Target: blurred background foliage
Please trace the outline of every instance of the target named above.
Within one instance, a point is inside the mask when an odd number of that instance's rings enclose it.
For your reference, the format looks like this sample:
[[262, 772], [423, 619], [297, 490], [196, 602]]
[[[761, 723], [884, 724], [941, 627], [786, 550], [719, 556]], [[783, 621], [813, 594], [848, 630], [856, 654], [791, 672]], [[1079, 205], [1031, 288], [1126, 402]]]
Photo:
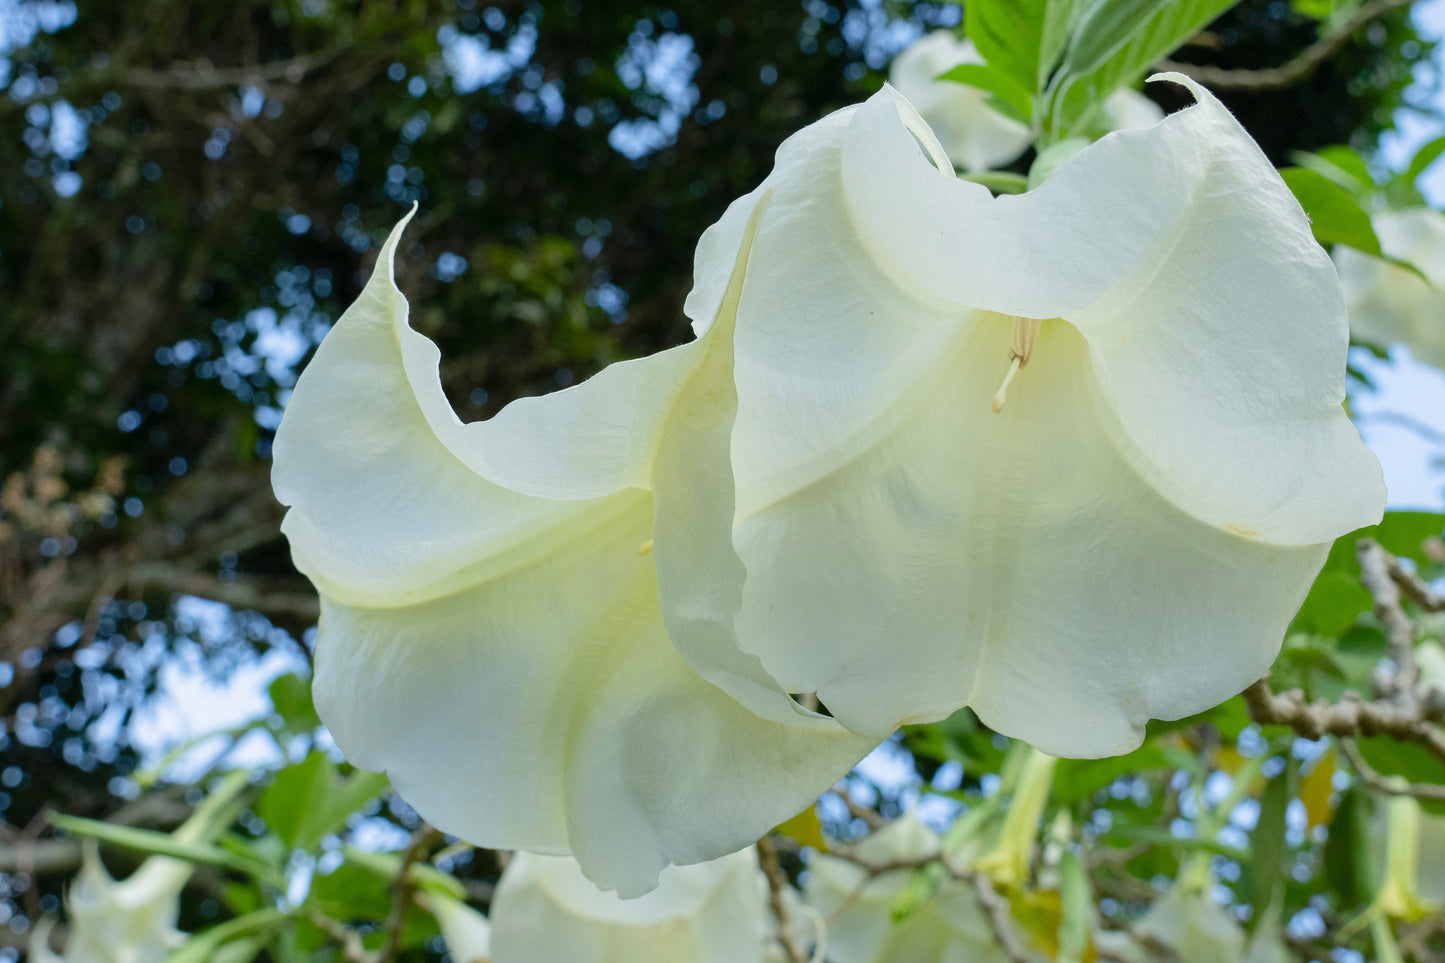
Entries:
[[[299, 368], [365, 279], [382, 235], [415, 200], [421, 206], [397, 266], [418, 329], [440, 343], [449, 397], [465, 421], [489, 416], [511, 399], [575, 383], [610, 362], [686, 341], [692, 249], [701, 231], [764, 176], [783, 137], [881, 85], [891, 56], [928, 29], [961, 21], [958, 5], [904, 0], [678, 0], [674, 3], [272, 0], [225, 3], [0, 1], [0, 835], [0, 943], [18, 947], [39, 914], [57, 912], [80, 849], [48, 826], [53, 810], [135, 826], [169, 829], [197, 802], [204, 765], [178, 780], [156, 774], [164, 737], [140, 727], [174, 663], [225, 681], [278, 652], [285, 665], [304, 665], [318, 607], [307, 583], [291, 568], [267, 478], [270, 441]], [[1345, 764], [1324, 741], [1295, 747], [1289, 729], [1254, 726], [1239, 699], [1199, 719], [1165, 725], [1132, 757], [1059, 765], [1053, 800], [1111, 853], [1094, 879], [1116, 914], [1180, 868], [1196, 809], [1187, 788], [1266, 756], [1254, 825], [1203, 843], [1230, 867], [1219, 879], [1242, 907], [1260, 890], [1256, 858], [1265, 847], [1291, 912], [1314, 911], [1323, 932], [1370, 900], [1331, 829], [1362, 821], [1328, 775]], [[1370, 157], [1404, 105], [1428, 97], [1430, 47], [1399, 3], [1361, 28], [1303, 79], [1279, 89], [1223, 91], [1223, 98], [1279, 166], [1297, 151], [1346, 143]], [[417, 821], [407, 805], [366, 785], [308, 827], [277, 821], [311, 785], [341, 786], [298, 674], [272, 684], [275, 712], [256, 721], [268, 765], [295, 764], [240, 817], [240, 832], [269, 845], [280, 868], [338, 851], [338, 832], [364, 849], [398, 848]], [[1338, 550], [1276, 668], [1277, 680], [1332, 699], [1349, 687], [1366, 693], [1385, 641], [1358, 580], [1352, 544]], [[1247, 0], [1196, 37], [1174, 60], [1231, 69], [1277, 66], [1315, 41], [1330, 3]], [[958, 803], [995, 790], [1007, 743], [966, 714], [901, 735], [891, 758]], [[388, 875], [334, 858], [311, 892], [339, 920], [386, 916]], [[187, 890], [182, 926], [197, 929], [259, 906], [266, 889], [210, 867]], [[1381, 738], [1363, 744], [1380, 770], [1439, 780], [1429, 758]], [[1390, 551], [1438, 567], [1421, 549], [1442, 518], [1423, 514], [1378, 535]], [[446, 863], [483, 906], [500, 865], [490, 853], [466, 850]], [[895, 816], [899, 792], [854, 776], [860, 804]], [[331, 944], [322, 929], [297, 927], [276, 954], [307, 954]], [[837, 799], [820, 810], [832, 834], [856, 836], [863, 824]], [[411, 959], [438, 954], [422, 921], [404, 942]], [[1174, 92], [1151, 90], [1169, 109], [1181, 105]]]

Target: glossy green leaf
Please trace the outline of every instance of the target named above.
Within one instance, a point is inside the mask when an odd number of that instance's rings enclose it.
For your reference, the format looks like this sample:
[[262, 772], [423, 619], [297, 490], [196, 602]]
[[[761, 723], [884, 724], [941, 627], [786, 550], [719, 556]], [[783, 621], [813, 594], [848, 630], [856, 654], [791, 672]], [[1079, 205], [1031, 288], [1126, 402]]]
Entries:
[[1010, 110], [1004, 111], [1015, 116], [1026, 123], [1032, 116], [1034, 91], [1019, 84], [1016, 78], [988, 64], [960, 64], [940, 75], [937, 79], [969, 85], [991, 93]]
[[1380, 255], [1380, 245], [1370, 221], [1369, 215], [1357, 198], [1339, 185], [1315, 170], [1301, 167], [1282, 169], [1281, 175], [1310, 219], [1315, 238], [1321, 245], [1344, 244], [1369, 254]]
[[1359, 153], [1346, 146], [1336, 145], [1323, 148], [1316, 152], [1292, 151], [1289, 158], [1297, 166], [1315, 171], [1344, 189], [1363, 198], [1375, 190], [1374, 180], [1364, 159]]
[[1079, 4], [1074, 0], [971, 0], [965, 7], [965, 31], [989, 66], [1007, 78], [1011, 84], [1033, 93], [1041, 90], [1063, 47], [1074, 10]]
[[1081, 130], [1088, 116], [1113, 90], [1132, 84], [1238, 0], [1097, 0], [1079, 20], [1052, 88], [1045, 128], [1053, 139], [1061, 139]]

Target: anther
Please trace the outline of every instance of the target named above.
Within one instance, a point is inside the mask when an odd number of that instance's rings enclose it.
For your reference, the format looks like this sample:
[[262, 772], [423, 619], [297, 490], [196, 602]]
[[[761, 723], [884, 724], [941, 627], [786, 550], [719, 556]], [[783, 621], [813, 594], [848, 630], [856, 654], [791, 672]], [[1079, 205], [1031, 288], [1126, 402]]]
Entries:
[[638, 556], [646, 556], [652, 554], [654, 547], [653, 539], [648, 539], [640, 544], [637, 550]]
[[1005, 406], [1008, 387], [1021, 367], [1027, 364], [1031, 357], [1041, 324], [1039, 319], [1015, 317], [1013, 325], [1009, 356], [1010, 365], [1003, 382], [991, 401], [990, 408], [995, 413], [1000, 413]]

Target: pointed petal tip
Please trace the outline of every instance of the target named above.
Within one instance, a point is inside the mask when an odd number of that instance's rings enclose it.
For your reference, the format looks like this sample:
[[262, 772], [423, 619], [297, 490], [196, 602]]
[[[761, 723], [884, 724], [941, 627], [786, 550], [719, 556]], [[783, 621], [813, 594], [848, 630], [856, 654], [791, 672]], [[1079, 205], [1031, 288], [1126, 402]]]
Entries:
[[1216, 101], [1215, 97], [1208, 89], [1194, 79], [1179, 71], [1161, 71], [1150, 75], [1146, 79], [1146, 83], [1165, 82], [1175, 83], [1188, 89], [1194, 96], [1197, 102]]

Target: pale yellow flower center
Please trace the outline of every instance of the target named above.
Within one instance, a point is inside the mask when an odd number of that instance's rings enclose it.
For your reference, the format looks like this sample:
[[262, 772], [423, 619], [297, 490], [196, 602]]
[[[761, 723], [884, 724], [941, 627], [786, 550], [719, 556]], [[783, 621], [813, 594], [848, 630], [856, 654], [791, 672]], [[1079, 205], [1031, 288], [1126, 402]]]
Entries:
[[1015, 317], [1009, 354], [1010, 364], [1001, 386], [993, 397], [990, 406], [993, 413], [1000, 413], [1005, 406], [1007, 391], [1013, 379], [1021, 367], [1027, 364], [1031, 356], [1041, 325], [1041, 319]]

